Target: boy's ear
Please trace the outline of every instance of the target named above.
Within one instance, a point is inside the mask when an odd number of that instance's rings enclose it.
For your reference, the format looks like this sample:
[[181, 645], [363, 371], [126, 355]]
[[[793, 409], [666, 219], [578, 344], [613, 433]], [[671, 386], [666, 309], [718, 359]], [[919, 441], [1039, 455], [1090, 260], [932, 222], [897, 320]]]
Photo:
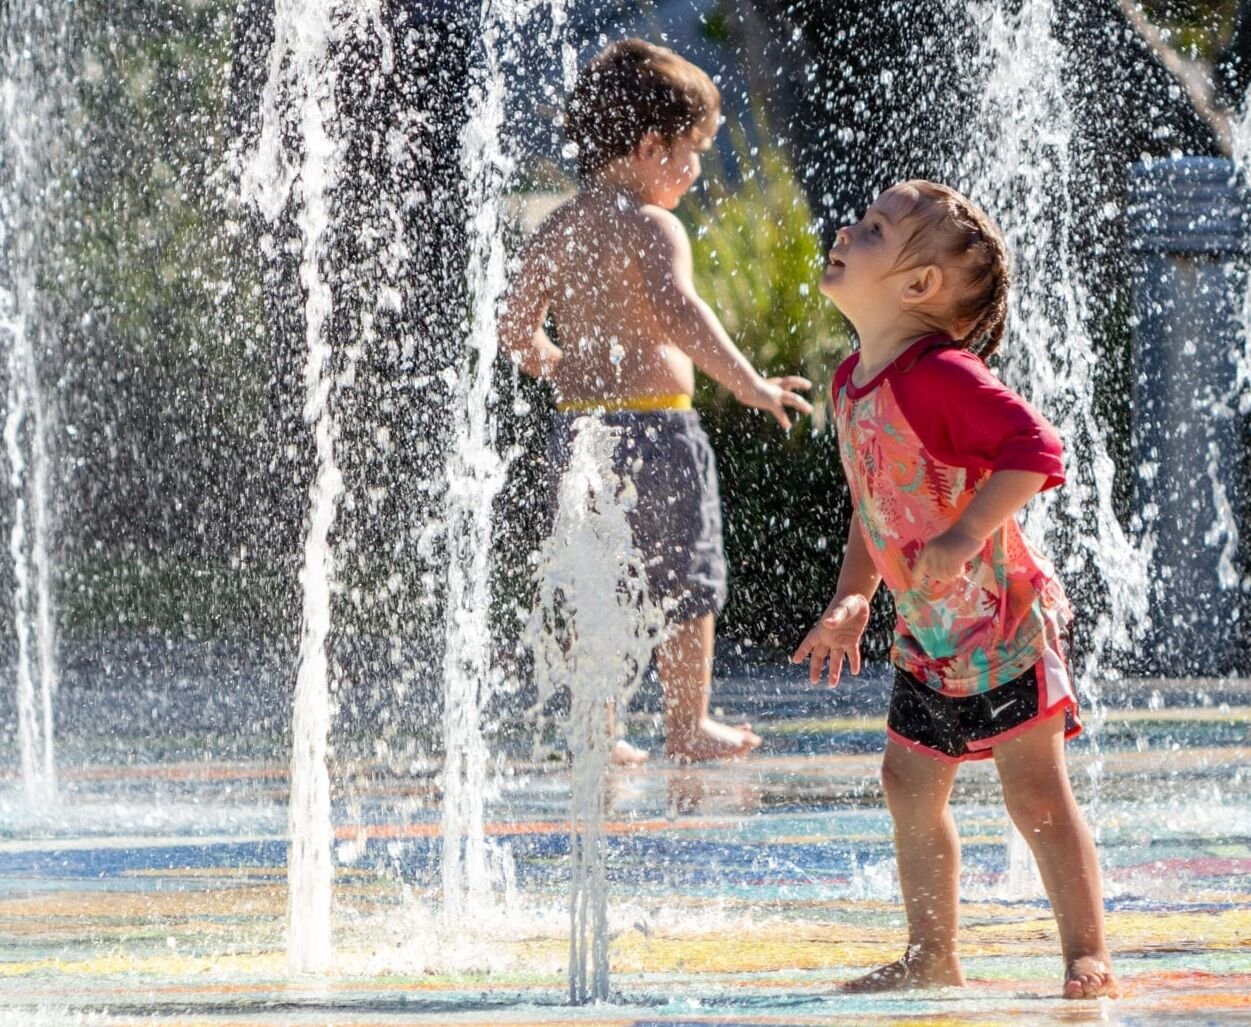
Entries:
[[914, 270], [905, 281], [902, 300], [909, 305], [921, 305], [933, 300], [943, 288], [943, 271], [938, 265], [922, 265]]
[[668, 153], [669, 145], [661, 134], [653, 131], [645, 133], [638, 142], [634, 152], [636, 157], [644, 161], [649, 161]]

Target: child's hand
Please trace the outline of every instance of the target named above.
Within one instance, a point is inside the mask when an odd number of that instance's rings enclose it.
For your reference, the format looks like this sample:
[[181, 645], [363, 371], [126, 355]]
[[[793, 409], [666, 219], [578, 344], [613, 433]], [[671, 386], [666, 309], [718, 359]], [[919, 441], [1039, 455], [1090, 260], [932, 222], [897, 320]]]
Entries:
[[836, 687], [840, 678], [843, 661], [846, 657], [852, 674], [858, 674], [861, 666], [859, 643], [869, 617], [870, 608], [868, 600], [863, 595], [850, 595], [834, 603], [810, 631], [792, 656], [792, 662], [797, 664], [810, 659], [810, 681], [815, 684], [820, 681], [823, 666], [828, 659], [828, 682], [830, 687]]
[[930, 540], [918, 555], [913, 568], [914, 583], [920, 583], [925, 577], [937, 583], [947, 581], [962, 575], [969, 561], [980, 551], [985, 541], [953, 526], [942, 534]]
[[791, 375], [766, 379], [758, 378], [749, 392], [739, 398], [744, 404], [771, 413], [783, 428], [789, 430], [792, 425], [787, 413], [787, 408], [796, 410], [805, 415], [812, 414], [812, 406], [806, 399], [796, 394], [796, 390], [808, 391], [812, 386], [811, 382], [800, 376]]

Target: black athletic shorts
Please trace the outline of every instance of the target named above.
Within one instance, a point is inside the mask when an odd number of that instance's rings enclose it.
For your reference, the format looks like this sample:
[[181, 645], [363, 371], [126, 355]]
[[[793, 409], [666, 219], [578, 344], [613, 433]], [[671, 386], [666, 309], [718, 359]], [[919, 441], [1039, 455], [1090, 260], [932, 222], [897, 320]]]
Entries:
[[938, 692], [904, 670], [897, 668], [887, 721], [887, 737], [908, 748], [950, 763], [990, 758], [993, 748], [1064, 710], [1066, 740], [1082, 732], [1077, 702], [1062, 665], [1050, 681], [1042, 661], [1020, 676], [987, 692], [956, 698]]

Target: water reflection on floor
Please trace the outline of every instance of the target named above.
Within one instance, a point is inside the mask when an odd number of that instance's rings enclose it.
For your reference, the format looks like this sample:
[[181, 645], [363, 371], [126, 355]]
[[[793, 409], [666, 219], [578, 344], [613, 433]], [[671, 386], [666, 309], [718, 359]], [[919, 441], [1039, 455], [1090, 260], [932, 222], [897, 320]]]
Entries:
[[[435, 767], [360, 759], [337, 768], [337, 970], [328, 980], [291, 980], [284, 968], [286, 775], [281, 759], [177, 762], [151, 757], [66, 767], [61, 806], [32, 810], [16, 799], [11, 778], [0, 796], [0, 1026], [71, 1023], [336, 1024], [446, 1023], [743, 1024], [866, 1023], [1251, 1023], [1251, 706], [1111, 710], [1096, 749], [1080, 741], [1071, 749], [1078, 793], [1098, 830], [1107, 880], [1110, 940], [1129, 994], [1117, 1003], [1064, 1003], [1056, 999], [1060, 968], [1053, 924], [1027, 866], [1012, 862], [993, 769], [965, 767], [954, 797], [965, 856], [963, 942], [970, 987], [962, 992], [851, 998], [836, 993], [838, 982], [899, 953], [903, 936], [890, 839], [877, 781], [880, 716], [759, 721], [765, 754], [738, 764], [687, 770], [664, 765], [616, 774], [611, 782], [613, 968], [619, 1003], [580, 1010], [564, 1006], [567, 769], [560, 759], [533, 760], [519, 747], [491, 812], [491, 839], [512, 858], [493, 914], [448, 929], [436, 916], [438, 793]], [[656, 745], [649, 718], [631, 724], [639, 740]]]

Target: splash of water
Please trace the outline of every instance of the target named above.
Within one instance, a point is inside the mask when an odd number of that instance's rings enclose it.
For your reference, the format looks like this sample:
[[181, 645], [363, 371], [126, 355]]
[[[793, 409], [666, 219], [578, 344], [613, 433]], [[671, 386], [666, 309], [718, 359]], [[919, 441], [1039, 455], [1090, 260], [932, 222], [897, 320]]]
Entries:
[[68, 19], [38, 3], [18, 2], [6, 5], [0, 27], [3, 44], [2, 108], [5, 131], [0, 147], [0, 333], [8, 338], [7, 401], [4, 435], [14, 506], [9, 548], [14, 574], [14, 626], [17, 643], [16, 683], [21, 774], [25, 794], [31, 802], [48, 802], [57, 796], [53, 708], [58, 678], [55, 607], [51, 555], [52, 509], [51, 505], [50, 414], [41, 389], [37, 353], [54, 347], [37, 278], [37, 261], [51, 246], [44, 229], [57, 221], [50, 214], [58, 209], [61, 147], [57, 147], [51, 127], [69, 123]]
[[[329, 967], [332, 953], [331, 918], [333, 867], [328, 741], [331, 715], [327, 645], [330, 633], [335, 557], [329, 539], [343, 485], [335, 454], [336, 422], [331, 402], [335, 381], [332, 348], [326, 332], [334, 311], [334, 293], [323, 264], [331, 228], [331, 199], [343, 172], [336, 138], [336, 92], [340, 71], [335, 58], [336, 43], [358, 31], [381, 30], [376, 4], [343, 5], [341, 9], [313, 0], [278, 0], [274, 12], [274, 38], [262, 101], [260, 138], [241, 176], [241, 193], [274, 222], [294, 199], [301, 242], [300, 281], [305, 294], [304, 317], [306, 348], [304, 419], [313, 429], [317, 469], [310, 487], [308, 524], [300, 579], [302, 590], [302, 625], [294, 703], [289, 811], [288, 906], [288, 959], [296, 972], [320, 972]], [[283, 131], [291, 123], [297, 128], [297, 141], [284, 140]], [[349, 348], [341, 375], [351, 376], [353, 353]]]
[[447, 604], [445, 632], [443, 737], [445, 750], [442, 815], [443, 838], [442, 875], [445, 919], [462, 920], [469, 906], [489, 893], [489, 852], [484, 833], [484, 804], [488, 796], [488, 750], [480, 722], [491, 692], [490, 605], [490, 540], [493, 501], [503, 484], [506, 468], [494, 445], [494, 423], [488, 415], [491, 371], [498, 349], [494, 310], [504, 287], [504, 254], [500, 236], [500, 205], [510, 169], [501, 142], [506, 84], [502, 51], [514, 22], [514, 11], [486, 1], [480, 11], [482, 62], [471, 96], [471, 112], [462, 136], [462, 167], [467, 182], [470, 249], [467, 276], [471, 305], [469, 347], [455, 380], [453, 442], [448, 458], [444, 526], [448, 555]]
[[[1245, 286], [1236, 304], [1240, 317], [1240, 345], [1233, 349], [1234, 376], [1231, 388], [1223, 400], [1228, 410], [1244, 416], [1251, 412], [1251, 273], [1244, 278]], [[1214, 488], [1213, 497], [1217, 508], [1223, 515], [1213, 530], [1223, 535], [1225, 540], [1220, 564], [1221, 584], [1227, 588], [1226, 581], [1235, 579], [1239, 586], [1245, 587], [1245, 581], [1231, 565], [1229, 559], [1238, 549], [1237, 521], [1223, 489], [1217, 490], [1218, 480], [1212, 476], [1211, 462], [1209, 462], [1209, 476]], [[1231, 156], [1237, 181], [1245, 188], [1251, 188], [1251, 85], [1242, 100], [1241, 113], [1230, 125]], [[1251, 213], [1244, 212], [1244, 217], [1251, 217]]]
[[569, 467], [561, 479], [554, 528], [539, 553], [538, 596], [526, 633], [534, 654], [541, 701], [568, 688], [572, 707], [564, 730], [573, 759], [571, 820], [572, 888], [571, 892], [570, 995], [574, 1003], [606, 999], [609, 994], [607, 881], [604, 832], [605, 777], [614, 743], [609, 731], [609, 707], [624, 710], [641, 680], [663, 624], [663, 612], [649, 600], [642, 558], [633, 542], [626, 511], [635, 503], [633, 485], [613, 472], [613, 454], [620, 442], [619, 432], [589, 417], [574, 423]]
[[963, 186], [984, 205], [1003, 230], [1013, 258], [1014, 287], [1005, 357], [1005, 376], [1048, 414], [1067, 444], [1066, 488], [1048, 493], [1030, 507], [1024, 523], [1033, 541], [1064, 554], [1060, 572], [1072, 588], [1094, 588], [1103, 599], [1101, 614], [1083, 643], [1087, 654], [1082, 676], [1092, 688], [1098, 676], [1111, 673], [1111, 655], [1130, 649], [1146, 624], [1150, 543], [1135, 544], [1119, 523], [1113, 505], [1114, 465], [1097, 427], [1102, 422], [1094, 404], [1096, 353], [1088, 327], [1091, 319], [1087, 289], [1073, 241], [1077, 196], [1073, 155], [1074, 123], [1064, 81], [1065, 50], [1053, 31], [1057, 13], [1051, 0], [1027, 0], [1013, 17], [995, 5], [976, 5], [971, 9], [982, 43], [977, 61], [985, 71], [979, 118], [968, 137], [982, 142], [966, 156], [960, 171]]

